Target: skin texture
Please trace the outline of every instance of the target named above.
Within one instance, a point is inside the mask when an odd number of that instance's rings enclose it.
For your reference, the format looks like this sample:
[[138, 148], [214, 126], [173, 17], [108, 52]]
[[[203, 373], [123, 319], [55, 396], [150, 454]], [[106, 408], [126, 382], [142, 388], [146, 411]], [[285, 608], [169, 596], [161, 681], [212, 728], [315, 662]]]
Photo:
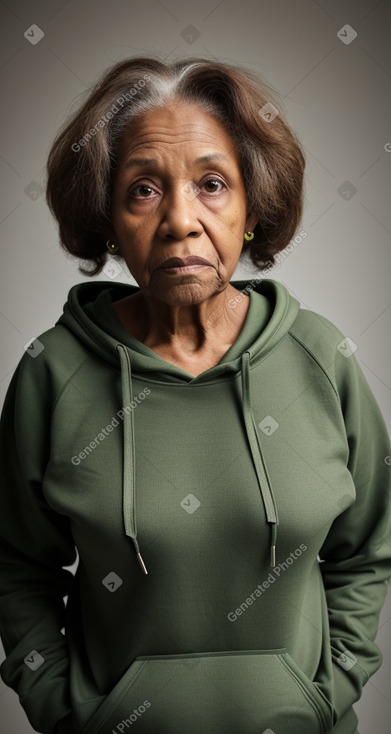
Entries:
[[[111, 227], [104, 232], [106, 238], [119, 245], [119, 250], [141, 291], [112, 305], [120, 319], [131, 334], [166, 360], [195, 376], [217, 364], [238, 336], [245, 320], [250, 300], [246, 295], [234, 310], [227, 303], [239, 292], [229, 284], [241, 254], [245, 231], [254, 229], [258, 219], [254, 216], [248, 216], [245, 190], [237, 151], [233, 140], [220, 121], [202, 111], [196, 105], [177, 102], [142, 114], [132, 126], [132, 130], [123, 134], [118, 151], [118, 167], [113, 181]], [[186, 258], [193, 255], [205, 258], [212, 265], [183, 274], [157, 270], [170, 257]], [[157, 159], [157, 164], [125, 166], [133, 157]], [[194, 163], [195, 158], [212, 153], [223, 154], [223, 160]], [[185, 195], [181, 190], [191, 180], [199, 189], [196, 194]]]

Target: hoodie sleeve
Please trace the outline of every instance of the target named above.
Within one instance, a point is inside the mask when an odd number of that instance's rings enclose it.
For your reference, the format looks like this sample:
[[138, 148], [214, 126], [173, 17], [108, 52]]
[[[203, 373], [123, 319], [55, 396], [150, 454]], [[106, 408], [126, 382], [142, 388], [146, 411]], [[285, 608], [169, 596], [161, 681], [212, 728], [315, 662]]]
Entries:
[[355, 484], [356, 500], [336, 518], [319, 554], [328, 608], [334, 679], [334, 705], [340, 717], [360, 698], [363, 686], [383, 662], [381, 651], [375, 643], [381, 610], [385, 600], [391, 571], [391, 528], [390, 443], [385, 423], [376, 400], [354, 355], [345, 357], [336, 349], [334, 376], [344, 420], [349, 451], [348, 468]]
[[41, 487], [50, 451], [50, 424], [52, 392], [52, 380], [43, 352], [34, 358], [25, 353], [19, 363], [8, 388], [0, 420], [0, 633], [6, 657], [0, 668], [2, 680], [17, 693], [30, 723], [34, 729], [45, 734], [51, 734], [57, 721], [71, 711], [68, 696], [68, 661], [66, 640], [63, 634], [65, 608], [63, 597], [67, 597], [74, 575], [63, 567], [73, 565], [77, 556], [67, 517], [56, 512], [47, 504]]

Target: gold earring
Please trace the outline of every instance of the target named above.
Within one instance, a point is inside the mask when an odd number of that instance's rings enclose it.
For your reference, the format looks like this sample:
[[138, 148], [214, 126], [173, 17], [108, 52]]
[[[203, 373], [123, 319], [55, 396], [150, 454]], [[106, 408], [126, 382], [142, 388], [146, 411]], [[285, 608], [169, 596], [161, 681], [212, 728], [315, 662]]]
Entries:
[[114, 243], [112, 243], [109, 239], [106, 243], [106, 247], [108, 251], [112, 254], [113, 254], [117, 253], [119, 248], [118, 244]]
[[244, 237], [247, 241], [251, 241], [254, 237], [254, 232], [252, 231], [248, 231], [244, 233]]

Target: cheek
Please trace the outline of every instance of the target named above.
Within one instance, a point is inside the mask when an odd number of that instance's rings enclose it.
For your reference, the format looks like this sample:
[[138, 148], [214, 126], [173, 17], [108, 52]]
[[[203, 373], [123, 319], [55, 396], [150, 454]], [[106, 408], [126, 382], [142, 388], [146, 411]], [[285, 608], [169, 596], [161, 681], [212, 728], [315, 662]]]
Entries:
[[222, 241], [222, 254], [225, 259], [234, 260], [238, 260], [244, 244], [244, 228], [242, 228], [238, 220], [238, 217], [232, 217], [227, 222], [227, 239]]
[[229, 209], [226, 214], [226, 222], [230, 228], [231, 232], [236, 234], [236, 236], [240, 238], [241, 234], [244, 232], [244, 228], [246, 216], [246, 209], [241, 202], [236, 201], [234, 206]]
[[128, 210], [125, 204], [121, 202], [121, 204], [116, 206], [114, 203], [112, 213], [112, 219], [113, 225], [118, 234], [124, 236], [128, 234], [132, 234], [138, 230], [136, 229], [140, 226], [140, 222], [131, 215]]
[[148, 231], [148, 221], [140, 221], [140, 219], [130, 215], [125, 209], [118, 210], [113, 214], [112, 219], [113, 228], [117, 235], [122, 251], [133, 261], [138, 262], [143, 259], [142, 251], [147, 249], [147, 244], [149, 240]]

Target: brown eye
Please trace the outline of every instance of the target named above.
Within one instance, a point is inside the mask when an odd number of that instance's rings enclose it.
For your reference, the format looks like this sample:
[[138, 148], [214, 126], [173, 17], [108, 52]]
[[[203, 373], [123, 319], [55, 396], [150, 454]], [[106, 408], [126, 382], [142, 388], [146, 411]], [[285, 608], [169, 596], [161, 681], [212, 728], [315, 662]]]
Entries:
[[[210, 185], [208, 184], [216, 185], [216, 184], [221, 186], [224, 187], [226, 186], [223, 183], [223, 182], [216, 178], [209, 178], [208, 180], [204, 182], [203, 186]], [[208, 193], [220, 193], [220, 191], [221, 189], [216, 190], [215, 188], [213, 191], [209, 191]]]
[[[145, 184], [139, 184], [129, 191], [129, 195], [133, 196], [134, 192], [138, 190], [138, 189], [144, 193], [147, 190], [151, 192], [154, 191], [149, 185]], [[137, 197], [137, 196], [134, 198], [150, 198], [150, 196], [147, 196], [141, 195], [141, 197]]]

